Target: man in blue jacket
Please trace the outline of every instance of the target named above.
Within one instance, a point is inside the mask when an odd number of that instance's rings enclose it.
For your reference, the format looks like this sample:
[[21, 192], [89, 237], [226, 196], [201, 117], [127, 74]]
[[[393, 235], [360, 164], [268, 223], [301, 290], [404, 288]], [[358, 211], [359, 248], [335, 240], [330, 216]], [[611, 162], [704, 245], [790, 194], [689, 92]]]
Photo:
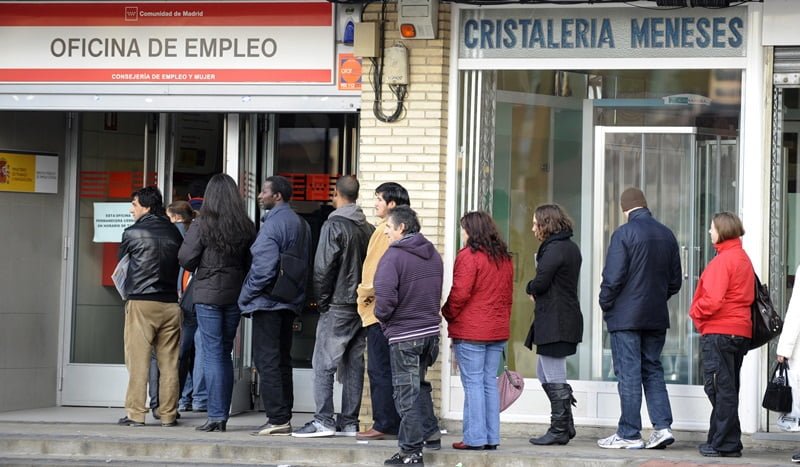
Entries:
[[[621, 194], [620, 205], [628, 221], [613, 233], [607, 253], [599, 299], [610, 336], [613, 366], [618, 382], [621, 412], [617, 430], [613, 435], [598, 441], [600, 448], [663, 448], [675, 442], [671, 430], [672, 414], [660, 358], [669, 325], [668, 299], [680, 290], [682, 279], [678, 244], [671, 230], [653, 218], [642, 191], [637, 188], [628, 188]], [[641, 415], [642, 387], [645, 394], [649, 414], [654, 430], [646, 445], [641, 438]]]
[[[260, 207], [268, 212], [262, 217], [262, 225], [251, 248], [252, 261], [250, 270], [243, 285], [238, 301], [242, 314], [253, 319], [253, 359], [259, 375], [261, 400], [266, 413], [267, 421], [255, 431], [253, 435], [288, 435], [292, 432], [291, 421], [293, 402], [293, 382], [290, 350], [292, 346], [292, 326], [296, 315], [303, 309], [306, 299], [306, 286], [311, 245], [310, 226], [292, 210], [288, 203], [291, 199], [292, 189], [290, 182], [283, 176], [272, 176], [267, 178], [258, 197]], [[281, 254], [290, 254], [299, 259], [299, 263], [306, 265], [304, 270], [293, 271], [301, 276], [292, 298], [272, 296], [281, 268]]]

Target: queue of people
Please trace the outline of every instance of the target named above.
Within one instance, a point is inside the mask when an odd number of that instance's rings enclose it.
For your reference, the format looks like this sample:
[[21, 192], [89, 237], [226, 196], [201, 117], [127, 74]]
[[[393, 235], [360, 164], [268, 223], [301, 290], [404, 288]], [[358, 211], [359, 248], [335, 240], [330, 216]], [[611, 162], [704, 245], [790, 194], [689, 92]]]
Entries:
[[[376, 230], [356, 203], [360, 184], [354, 176], [339, 177], [334, 190], [334, 207], [323, 226], [313, 260], [310, 225], [289, 207], [293, 188], [284, 176], [267, 177], [257, 200], [265, 211], [258, 234], [246, 212], [234, 180], [220, 173], [210, 179], [196, 221], [174, 215], [181, 231], [164, 216], [160, 192], [151, 186], [133, 193], [131, 212], [136, 222], [124, 233], [119, 255], [130, 257], [124, 348], [130, 377], [122, 425], [143, 426], [147, 377], [151, 353], [158, 368], [158, 413], [162, 426], [177, 426], [179, 390], [189, 367], [182, 362], [181, 334], [192, 335], [177, 305], [178, 294], [185, 290], [184, 271], [192, 274], [197, 336], [193, 379], [203, 379], [208, 393], [208, 420], [196, 430], [225, 432], [231, 400], [232, 374], [231, 350], [241, 316], [253, 319], [253, 358], [259, 374], [266, 422], [252, 433], [256, 436], [287, 435], [302, 438], [354, 435], [358, 440], [398, 439], [399, 452], [385, 461], [386, 465], [423, 464], [423, 449], [441, 449], [441, 435], [426, 374], [438, 357], [441, 320], [445, 318], [464, 390], [463, 439], [451, 446], [460, 450], [496, 450], [501, 442], [497, 375], [509, 336], [514, 273], [511, 253], [488, 212], [467, 212], [460, 220], [463, 248], [457, 253], [449, 296], [441, 307], [443, 275], [442, 257], [424, 234], [405, 187], [389, 181], [375, 190]], [[642, 190], [630, 188], [623, 192], [619, 203], [627, 221], [612, 234], [602, 275], [599, 302], [609, 333], [621, 413], [616, 432], [596, 442], [600, 448], [661, 449], [673, 444], [672, 413], [660, 360], [669, 324], [667, 301], [681, 289], [682, 272], [675, 234], [653, 217]], [[742, 449], [738, 410], [739, 372], [751, 338], [749, 309], [753, 299], [753, 266], [742, 248], [743, 223], [734, 213], [722, 212], [713, 216], [708, 234], [718, 254], [707, 266], [699, 281], [689, 313], [700, 333], [704, 383], [712, 408], [708, 440], [698, 448], [701, 455], [715, 457], [740, 457]], [[578, 296], [581, 250], [573, 240], [573, 222], [558, 204], [538, 205], [532, 217], [532, 233], [540, 243], [536, 256], [536, 275], [527, 283], [526, 292], [534, 303], [534, 318], [524, 345], [538, 354], [536, 374], [551, 405], [551, 424], [543, 435], [529, 439], [533, 445], [566, 445], [576, 434], [572, 411], [577, 401], [567, 380], [567, 357], [576, 353], [584, 329]], [[291, 358], [292, 324], [309, 296], [316, 301], [320, 314], [313, 357], [315, 412], [313, 419], [296, 429], [292, 427], [293, 388]], [[372, 428], [358, 431], [366, 353], [373, 411]], [[644, 393], [653, 429], [646, 443], [642, 438], [641, 402]], [[340, 414], [334, 412], [333, 383], [336, 373], [343, 386]], [[796, 347], [782, 338], [778, 360], [790, 359]]]

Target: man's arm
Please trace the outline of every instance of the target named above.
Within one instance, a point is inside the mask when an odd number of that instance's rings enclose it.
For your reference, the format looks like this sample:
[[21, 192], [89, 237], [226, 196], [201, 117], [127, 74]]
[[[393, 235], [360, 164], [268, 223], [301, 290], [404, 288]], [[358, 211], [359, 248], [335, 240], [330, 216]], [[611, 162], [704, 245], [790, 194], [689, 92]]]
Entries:
[[318, 306], [319, 311], [323, 313], [328, 311], [332, 297], [342, 253], [342, 248], [339, 242], [337, 228], [333, 226], [333, 222], [328, 221], [323, 224], [314, 263], [313, 278], [314, 291]]
[[627, 281], [629, 262], [629, 257], [627, 248], [622, 239], [618, 229], [612, 236], [606, 257], [606, 260], [602, 275], [602, 280], [599, 298], [599, 302], [601, 309], [605, 312], [612, 308], [617, 297]]
[[202, 257], [203, 249], [204, 249], [200, 240], [200, 230], [197, 224], [194, 229], [189, 229], [178, 253], [178, 259], [181, 266], [188, 271], [193, 272], [199, 267]]
[[399, 274], [393, 263], [387, 260], [387, 255], [384, 255], [378, 265], [374, 282], [376, 302], [375, 315], [380, 322], [385, 323], [390, 320], [399, 303]]
[[265, 289], [275, 281], [280, 254], [280, 247], [276, 237], [277, 231], [270, 226], [263, 224], [250, 250], [252, 257], [251, 265], [242, 287], [238, 302], [240, 307], [244, 307], [262, 294]]
[[679, 292], [683, 282], [683, 276], [681, 268], [680, 253], [676, 240], [673, 250], [670, 272], [670, 279], [668, 285], [668, 296], [672, 296]]

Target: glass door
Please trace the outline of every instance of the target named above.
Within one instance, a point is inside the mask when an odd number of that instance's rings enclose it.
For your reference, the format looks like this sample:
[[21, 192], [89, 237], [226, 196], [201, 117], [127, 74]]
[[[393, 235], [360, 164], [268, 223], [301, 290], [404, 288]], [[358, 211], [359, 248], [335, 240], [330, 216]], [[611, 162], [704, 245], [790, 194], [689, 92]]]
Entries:
[[[737, 195], [738, 152], [736, 136], [689, 127], [609, 127], [597, 126], [596, 131], [596, 172], [602, 182], [596, 184], [595, 215], [602, 234], [596, 236], [594, 277], [600, 278], [606, 249], [613, 231], [626, 220], [619, 206], [619, 197], [626, 188], [633, 186], [643, 189], [653, 216], [672, 230], [679, 244], [684, 282], [679, 293], [668, 301], [671, 327], [661, 356], [667, 383], [697, 386], [702, 383], [698, 346], [699, 336], [687, 314], [697, 282], [704, 266], [715, 255], [707, 233], [712, 214], [721, 210], [737, 211]], [[614, 378], [607, 332], [603, 330], [602, 352], [596, 354], [598, 361], [594, 367], [600, 370], [599, 378], [609, 380]], [[599, 294], [599, 278], [594, 288]], [[595, 329], [602, 329], [599, 322]]]
[[109, 278], [117, 262], [117, 253], [122, 231], [133, 222], [128, 212], [131, 193], [142, 186], [156, 184], [158, 179], [157, 166], [159, 139], [159, 126], [162, 120], [157, 113], [80, 113], [77, 123], [77, 196], [71, 217], [74, 235], [72, 258], [71, 295], [67, 312], [67, 331], [64, 341], [64, 362], [60, 381], [62, 405], [122, 405], [127, 384], [127, 372], [124, 365], [123, 339], [124, 315], [123, 302]]

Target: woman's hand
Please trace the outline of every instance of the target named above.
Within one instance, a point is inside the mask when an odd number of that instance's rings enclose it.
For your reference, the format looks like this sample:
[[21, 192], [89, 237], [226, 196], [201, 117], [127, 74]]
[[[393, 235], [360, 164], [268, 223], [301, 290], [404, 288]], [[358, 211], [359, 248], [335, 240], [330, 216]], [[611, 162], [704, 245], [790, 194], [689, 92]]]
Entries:
[[781, 355], [777, 355], [776, 358], [777, 362], [779, 363], [783, 363], [789, 359]]

